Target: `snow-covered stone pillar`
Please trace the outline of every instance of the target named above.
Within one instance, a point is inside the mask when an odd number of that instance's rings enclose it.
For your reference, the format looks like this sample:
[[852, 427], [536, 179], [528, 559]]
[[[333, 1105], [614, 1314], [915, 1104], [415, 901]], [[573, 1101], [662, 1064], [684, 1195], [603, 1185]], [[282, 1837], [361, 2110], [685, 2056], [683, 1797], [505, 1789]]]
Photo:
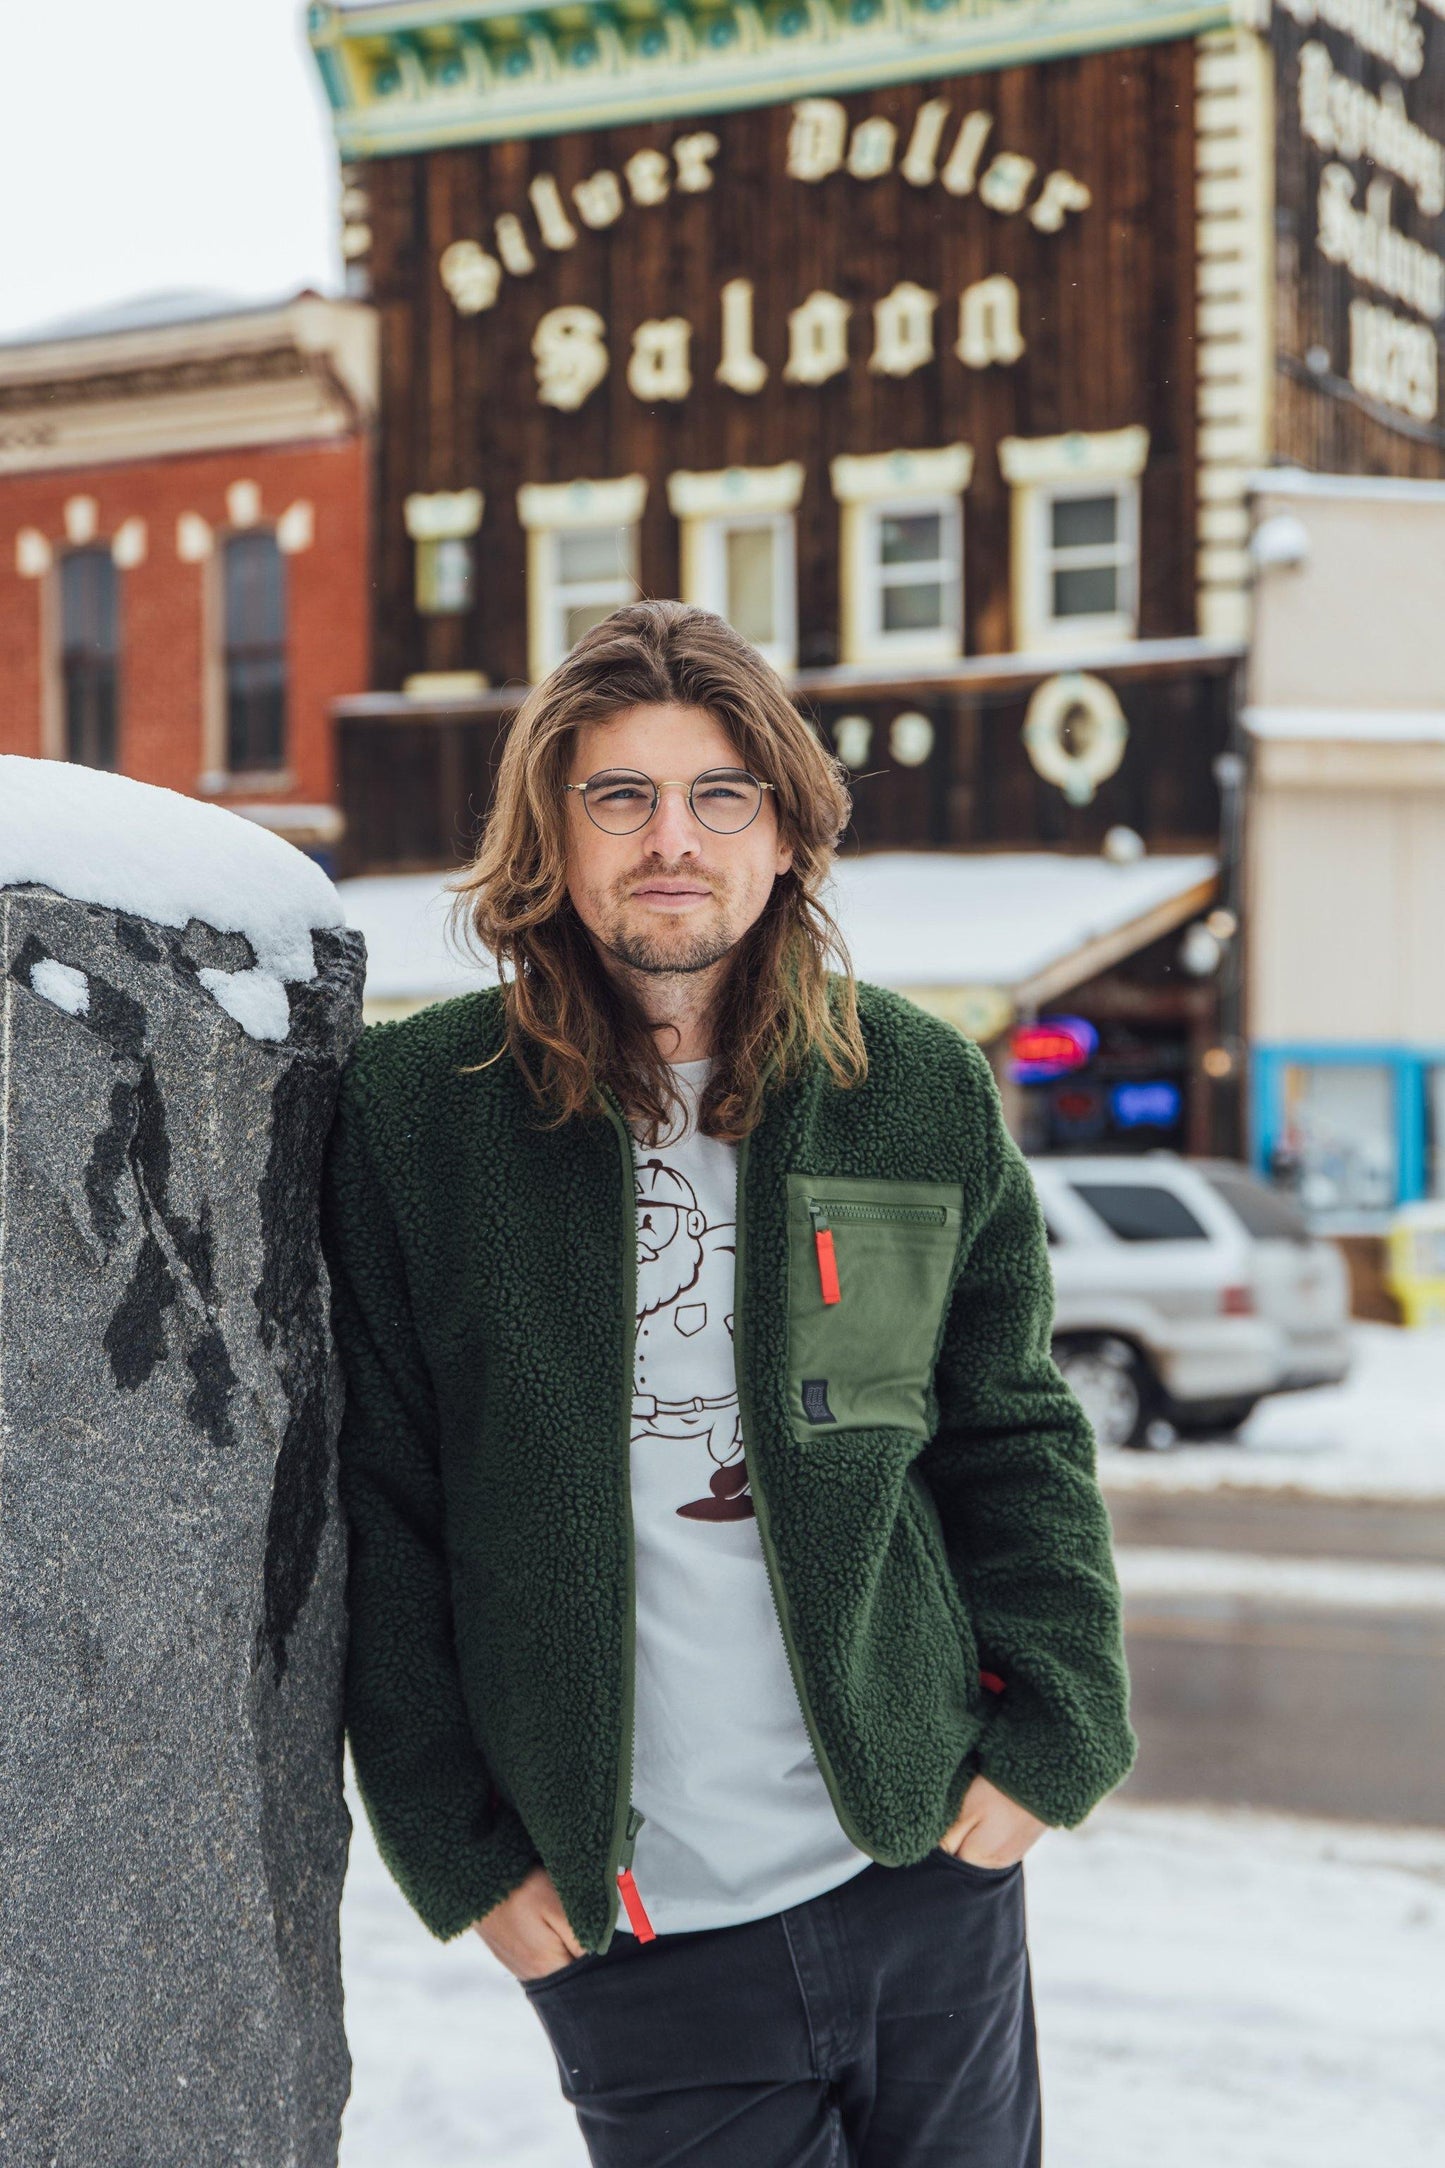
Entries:
[[359, 1029], [364, 947], [320, 868], [270, 832], [213, 806], [77, 765], [1, 756], [0, 774], [0, 2160], [45, 2168], [332, 2168], [350, 2079], [339, 1971], [338, 1911], [350, 1827], [342, 1786], [345, 1537], [337, 1503], [334, 1448], [342, 1394], [318, 1232], [318, 1177], [341, 1065]]

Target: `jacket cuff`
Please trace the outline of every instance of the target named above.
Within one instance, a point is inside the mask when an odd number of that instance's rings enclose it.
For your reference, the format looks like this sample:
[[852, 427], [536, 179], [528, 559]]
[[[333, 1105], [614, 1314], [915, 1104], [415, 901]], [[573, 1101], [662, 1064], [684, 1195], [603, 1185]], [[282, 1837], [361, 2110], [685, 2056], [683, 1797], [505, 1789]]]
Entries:
[[448, 1844], [444, 1861], [433, 1854], [425, 1861], [402, 1857], [377, 1834], [378, 1849], [403, 1894], [431, 1934], [442, 1943], [458, 1937], [518, 1887], [541, 1858], [515, 1809], [499, 1803], [486, 1834], [462, 1846]]
[[1124, 1780], [1137, 1759], [1138, 1737], [1126, 1719], [1105, 1734], [1098, 1731], [1061, 1739], [1056, 1724], [1014, 1716], [1000, 1707], [985, 1728], [975, 1752], [978, 1770], [995, 1786], [1046, 1825], [1076, 1828], [1100, 1801]]

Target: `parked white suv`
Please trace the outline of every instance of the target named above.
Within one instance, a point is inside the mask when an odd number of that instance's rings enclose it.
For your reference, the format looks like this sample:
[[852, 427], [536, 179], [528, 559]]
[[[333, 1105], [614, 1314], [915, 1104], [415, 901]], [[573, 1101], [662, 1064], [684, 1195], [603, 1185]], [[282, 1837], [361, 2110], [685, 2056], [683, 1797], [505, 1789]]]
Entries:
[[1157, 1151], [1139, 1155], [1050, 1155], [1029, 1160], [1049, 1230], [1055, 1289], [1054, 1357], [1090, 1416], [1101, 1445], [1166, 1445], [1179, 1433], [1226, 1434], [1241, 1425], [1263, 1394], [1341, 1380], [1348, 1373], [1348, 1271], [1336, 1245], [1313, 1236], [1293, 1204], [1242, 1165]]

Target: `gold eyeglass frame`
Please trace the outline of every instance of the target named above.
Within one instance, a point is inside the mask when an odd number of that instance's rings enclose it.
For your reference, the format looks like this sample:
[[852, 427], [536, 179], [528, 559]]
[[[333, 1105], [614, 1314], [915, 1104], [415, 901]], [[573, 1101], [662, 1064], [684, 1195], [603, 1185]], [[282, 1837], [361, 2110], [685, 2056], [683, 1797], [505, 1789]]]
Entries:
[[[622, 768], [598, 771], [582, 783], [566, 783], [563, 790], [583, 793], [583, 810], [600, 832], [618, 836], [640, 833], [657, 814], [663, 789], [674, 787], [685, 791], [690, 815], [711, 834], [736, 835], [744, 832], [761, 810], [763, 792], [775, 790], [775, 786], [754, 776], [748, 770], [715, 767], [701, 772], [688, 783], [678, 778], [656, 781], [639, 771]], [[606, 829], [588, 806], [585, 793], [598, 776], [608, 774], [638, 779], [648, 784], [653, 794], [652, 803], [643, 819], [630, 829]], [[699, 814], [693, 802], [692, 794], [698, 784], [711, 776], [725, 776], [749, 780], [760, 792], [758, 802], [748, 820], [735, 829], [717, 829]]]

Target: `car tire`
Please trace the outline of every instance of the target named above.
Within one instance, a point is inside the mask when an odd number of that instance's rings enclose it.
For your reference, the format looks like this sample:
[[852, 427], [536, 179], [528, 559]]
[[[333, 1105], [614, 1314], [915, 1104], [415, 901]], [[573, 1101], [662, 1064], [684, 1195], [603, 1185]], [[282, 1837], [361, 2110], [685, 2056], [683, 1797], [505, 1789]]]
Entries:
[[1156, 1444], [1162, 1397], [1149, 1365], [1134, 1347], [1119, 1337], [1107, 1334], [1071, 1336], [1054, 1342], [1054, 1358], [1067, 1383], [1086, 1411], [1100, 1446], [1148, 1448]]
[[1258, 1403], [1257, 1397], [1232, 1403], [1214, 1413], [1204, 1414], [1189, 1411], [1174, 1411], [1173, 1420], [1181, 1436], [1193, 1438], [1221, 1438], [1233, 1436], [1248, 1419]]

